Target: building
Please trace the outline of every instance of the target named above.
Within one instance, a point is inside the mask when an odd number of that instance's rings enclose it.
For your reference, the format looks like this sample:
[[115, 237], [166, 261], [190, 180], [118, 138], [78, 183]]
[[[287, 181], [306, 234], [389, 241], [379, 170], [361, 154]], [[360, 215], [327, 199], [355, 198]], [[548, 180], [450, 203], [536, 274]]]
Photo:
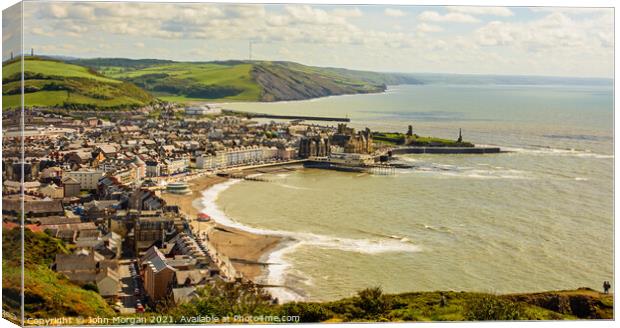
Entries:
[[95, 283], [97, 287], [99, 293], [102, 297], [107, 298], [112, 298], [117, 297], [120, 291], [121, 287], [120, 281], [120, 277], [117, 271], [110, 268], [111, 267], [107, 267], [99, 271], [95, 277]]
[[345, 123], [338, 124], [337, 134], [336, 132], [331, 138], [331, 144], [342, 147], [346, 153], [355, 153], [368, 154], [373, 152], [373, 140], [371, 131], [367, 128], [364, 130], [356, 133], [355, 129], [347, 127]]
[[104, 177], [104, 172], [99, 170], [87, 169], [82, 169], [84, 170], [72, 171], [64, 172], [64, 178], [72, 178], [79, 182], [81, 190], [97, 190], [97, 184], [100, 178]]
[[31, 218], [36, 218], [54, 216], [64, 216], [65, 214], [61, 200], [43, 200], [39, 199], [33, 200], [24, 200], [22, 210], [22, 203], [19, 198], [10, 198], [4, 197], [2, 201], [2, 210], [3, 216], [6, 216], [10, 218], [17, 218], [18, 214], [24, 212], [24, 216], [26, 219]]
[[368, 166], [374, 164], [374, 158], [370, 155], [366, 154], [352, 153], [332, 153], [329, 158], [330, 164], [349, 166], [353, 166], [357, 167], [362, 166]]
[[158, 215], [159, 216], [147, 217], [140, 217], [136, 219], [134, 230], [135, 252], [139, 253], [151, 247], [156, 243], [162, 244], [166, 241], [174, 237], [177, 233], [183, 229], [183, 224], [179, 220], [175, 220], [175, 218], [162, 216]]
[[157, 177], [161, 176], [161, 169], [162, 165], [159, 162], [155, 161], [147, 161], [145, 162], [146, 166], [146, 176], [149, 177]]
[[56, 199], [60, 199], [64, 198], [64, 188], [56, 185], [57, 184], [51, 183], [47, 185], [40, 188], [39, 191], [42, 195], [52, 198]]
[[144, 288], [152, 303], [156, 303], [166, 298], [170, 289], [174, 282], [175, 274], [177, 270], [168, 264], [165, 257], [157, 247], [153, 246], [147, 250], [140, 260], [140, 264], [142, 269], [144, 282]]
[[72, 254], [56, 254], [55, 263], [51, 266], [55, 271], [66, 276], [70, 281], [80, 285], [91, 283], [103, 289], [103, 296], [115, 296], [118, 292], [120, 288], [120, 282], [118, 272], [118, 263], [114, 260], [108, 260], [97, 252], [82, 249]]
[[115, 171], [112, 176], [114, 178], [123, 185], [130, 185], [139, 182], [137, 166], [133, 164], [131, 164], [123, 168]]
[[216, 114], [220, 114], [222, 109], [214, 105], [208, 104], [207, 105], [186, 107], [184, 111], [186, 115], [198, 116], [203, 115]]
[[69, 177], [65, 177], [62, 181], [64, 193], [64, 197], [77, 197], [80, 195], [81, 187], [80, 182], [75, 179], [76, 178]]
[[172, 182], [167, 184], [166, 190], [167, 192], [175, 194], [188, 194], [192, 192], [189, 188], [186, 182]]
[[184, 157], [185, 158], [181, 158], [169, 159], [164, 160], [164, 164], [161, 171], [162, 175], [172, 175], [188, 171], [189, 167], [189, 159]]
[[317, 135], [300, 138], [299, 151], [298, 153], [300, 158], [321, 157], [329, 156], [331, 151], [331, 143], [329, 138]]

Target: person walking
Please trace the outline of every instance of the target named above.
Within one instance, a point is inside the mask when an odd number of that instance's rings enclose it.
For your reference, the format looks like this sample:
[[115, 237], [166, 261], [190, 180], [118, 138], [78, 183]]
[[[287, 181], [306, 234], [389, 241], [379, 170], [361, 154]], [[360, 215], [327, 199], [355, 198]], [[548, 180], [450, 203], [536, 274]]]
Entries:
[[603, 285], [604, 293], [604, 294], [608, 294], [609, 292], [609, 290], [611, 286], [609, 281], [604, 281]]

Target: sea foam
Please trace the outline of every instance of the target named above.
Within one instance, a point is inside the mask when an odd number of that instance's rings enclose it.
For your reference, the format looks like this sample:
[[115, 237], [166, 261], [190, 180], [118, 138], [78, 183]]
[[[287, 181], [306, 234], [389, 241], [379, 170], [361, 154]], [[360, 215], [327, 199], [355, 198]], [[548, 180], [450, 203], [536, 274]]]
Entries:
[[[272, 263], [268, 267], [265, 284], [286, 286], [286, 277], [292, 266], [285, 258], [287, 254], [302, 246], [337, 250], [367, 254], [375, 254], [393, 252], [417, 252], [421, 250], [419, 246], [415, 245], [405, 238], [399, 239], [390, 238], [370, 239], [356, 239], [333, 236], [321, 235], [313, 233], [263, 229], [250, 226], [240, 223], [227, 216], [216, 202], [220, 194], [232, 186], [242, 181], [232, 179], [213, 186], [202, 193], [203, 197], [201, 201], [203, 207], [202, 212], [206, 213], [217, 223], [256, 234], [278, 236], [286, 239], [279, 248], [268, 255], [267, 262]], [[273, 295], [283, 302], [303, 300], [303, 295], [288, 287], [269, 288]]]

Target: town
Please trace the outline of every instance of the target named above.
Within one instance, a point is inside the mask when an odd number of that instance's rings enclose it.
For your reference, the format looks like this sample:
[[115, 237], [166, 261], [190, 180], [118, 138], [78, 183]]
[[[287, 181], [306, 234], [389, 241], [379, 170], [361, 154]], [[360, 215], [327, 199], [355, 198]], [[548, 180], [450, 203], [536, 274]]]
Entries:
[[[296, 120], [277, 123], [273, 121], [258, 122], [239, 115], [231, 115], [214, 106], [181, 107], [166, 103], [159, 103], [131, 113], [115, 113], [107, 119], [89, 115], [94, 113], [74, 111], [69, 114], [47, 108], [33, 108], [25, 110], [23, 120], [18, 110], [3, 113], [3, 223], [6, 228], [19, 226], [22, 211], [27, 229], [46, 233], [71, 245], [71, 254], [57, 254], [51, 269], [66, 276], [72, 283], [95, 290], [121, 313], [142, 312], [163, 302], [181, 303], [194, 297], [197, 288], [218, 280], [233, 282], [247, 280], [235, 267], [227, 256], [218, 252], [206, 235], [192, 231], [190, 221], [209, 219], [188, 217], [178, 206], [167, 204], [162, 195], [188, 193], [187, 181], [194, 177], [206, 175], [238, 175], [243, 169], [309, 163], [321, 164], [331, 160], [339, 167], [372, 167], [386, 148], [375, 143], [369, 128], [358, 132], [342, 123], [335, 127], [309, 124]], [[148, 116], [153, 112], [159, 113], [158, 117]]]

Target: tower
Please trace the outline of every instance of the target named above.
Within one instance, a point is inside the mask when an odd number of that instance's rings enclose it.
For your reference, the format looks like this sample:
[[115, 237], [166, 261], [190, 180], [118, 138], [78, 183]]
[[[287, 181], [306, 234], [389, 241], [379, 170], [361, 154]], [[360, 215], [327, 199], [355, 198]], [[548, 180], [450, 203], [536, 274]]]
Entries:
[[31, 48], [31, 56], [34, 56], [34, 50], [35, 49]]
[[462, 131], [460, 127], [459, 130], [459, 136], [457, 140], [458, 143], [462, 142]]

